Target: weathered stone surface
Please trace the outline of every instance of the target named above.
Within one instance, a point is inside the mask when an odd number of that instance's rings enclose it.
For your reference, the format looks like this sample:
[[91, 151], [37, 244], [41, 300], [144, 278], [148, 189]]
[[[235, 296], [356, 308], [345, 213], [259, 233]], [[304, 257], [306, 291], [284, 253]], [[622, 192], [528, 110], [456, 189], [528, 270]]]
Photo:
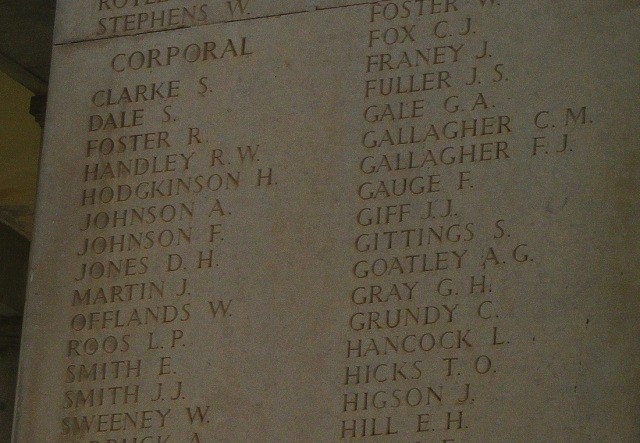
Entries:
[[[523, 441], [637, 441], [640, 436], [637, 387], [640, 358], [637, 253], [638, 105], [638, 2], [615, 1], [449, 1], [417, 2], [243, 2], [244, 12], [232, 13], [226, 2], [211, 2], [207, 25], [120, 37], [99, 35], [100, 2], [61, 1], [51, 82], [25, 330], [15, 441], [106, 442], [115, 441], [208, 442], [213, 441], [338, 441], [342, 440], [446, 442]], [[123, 8], [122, 14], [137, 14], [193, 3], [169, 1]]]

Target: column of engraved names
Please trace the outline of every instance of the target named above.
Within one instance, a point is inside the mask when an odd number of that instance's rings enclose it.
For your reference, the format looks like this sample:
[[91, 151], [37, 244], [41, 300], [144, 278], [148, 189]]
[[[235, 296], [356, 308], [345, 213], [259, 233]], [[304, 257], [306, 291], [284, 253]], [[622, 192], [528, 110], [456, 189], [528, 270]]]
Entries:
[[[219, 260], [214, 251], [222, 243], [223, 225], [219, 217], [224, 213], [219, 197], [240, 190], [248, 180], [242, 180], [240, 171], [220, 170], [211, 151], [205, 148], [204, 129], [198, 121], [181, 124], [186, 109], [182, 97], [197, 94], [207, 77], [182, 78], [164, 73], [161, 67], [217, 62], [250, 55], [245, 37], [167, 46], [161, 49], [133, 48], [127, 53], [115, 50], [102, 62], [115, 75], [114, 80], [83, 93], [86, 105], [86, 138], [79, 147], [83, 161], [78, 173], [82, 186], [77, 202], [81, 215], [76, 221], [78, 240], [70, 243], [77, 271], [68, 293], [72, 310], [69, 321], [69, 337], [65, 346], [67, 360], [61, 434], [72, 441], [100, 442], [115, 438], [146, 438], [164, 442], [177, 435], [189, 441], [199, 441], [209, 422], [212, 404], [190, 403], [190, 389], [181, 355], [200, 345], [189, 337], [199, 312], [210, 312], [208, 319], [229, 308], [229, 301], [221, 306], [201, 293], [191, 293], [191, 279], [214, 272]], [[155, 51], [165, 54], [161, 61]]]
[[65, 378], [67, 384], [64, 405], [67, 416], [62, 420], [63, 435], [92, 437], [92, 441], [109, 436], [166, 438], [167, 425], [176, 413], [174, 405], [185, 400], [187, 388], [172, 360], [178, 348], [186, 346], [185, 326], [192, 318], [192, 303], [187, 288], [187, 279], [182, 277], [175, 263], [178, 254], [193, 244], [193, 222], [198, 210], [186, 184], [181, 189], [177, 178], [188, 174], [194, 169], [195, 153], [171, 127], [169, 109], [180, 98], [182, 83], [175, 79], [159, 79], [142, 82], [104, 84], [87, 93], [86, 100], [90, 102], [91, 114], [86, 117], [88, 132], [82, 147], [84, 163], [80, 172], [83, 188], [78, 198], [82, 216], [78, 219], [80, 241], [73, 245], [78, 269], [70, 295], [73, 312], [70, 324], [72, 334], [67, 344], [68, 365]]
[[[340, 401], [345, 416], [340, 431], [341, 438], [369, 437], [413, 433], [415, 439], [455, 441], [471, 429], [473, 405], [482, 389], [498, 372], [491, 349], [504, 346], [496, 324], [495, 289], [491, 285], [486, 267], [498, 262], [496, 249], [512, 243], [506, 221], [501, 217], [477, 219], [465, 208], [481, 190], [480, 176], [492, 167], [502, 167], [511, 160], [512, 117], [497, 110], [490, 97], [506, 79], [503, 64], [490, 62], [489, 43], [476, 35], [475, 11], [492, 6], [482, 2], [435, 1], [385, 2], [367, 7], [368, 32], [364, 59], [363, 110], [364, 127], [358, 173], [363, 177], [356, 192], [362, 204], [355, 217], [357, 232], [353, 239], [357, 256], [351, 273], [356, 285], [349, 293], [353, 308], [349, 321], [351, 336], [346, 345], [347, 364], [343, 380], [346, 389]], [[528, 261], [524, 244], [510, 251], [514, 261]]]
[[[175, 198], [176, 177], [193, 170], [194, 151], [177, 146], [179, 137], [171, 128], [172, 116], [169, 110], [181, 94], [181, 81], [176, 79], [144, 79], [138, 82], [104, 84], [87, 94], [91, 109], [88, 120], [88, 136], [82, 148], [83, 154], [80, 242], [75, 253], [79, 260], [80, 271], [72, 291], [71, 337], [67, 344], [67, 356], [70, 360], [65, 376], [66, 387], [61, 434], [75, 439], [81, 436], [95, 442], [107, 437], [132, 437], [168, 441], [168, 423], [175, 414], [172, 403], [186, 399], [184, 385], [171, 361], [174, 348], [185, 346], [185, 326], [192, 316], [186, 278], [177, 275], [176, 253], [193, 242], [194, 198]], [[166, 1], [101, 1], [91, 2], [96, 12], [96, 37], [142, 29], [145, 21], [152, 27], [169, 27], [176, 18], [175, 9], [148, 9]], [[120, 68], [117, 55], [109, 58], [111, 71], [125, 72], [126, 68], [144, 68], [145, 60], [141, 51], [130, 54]]]

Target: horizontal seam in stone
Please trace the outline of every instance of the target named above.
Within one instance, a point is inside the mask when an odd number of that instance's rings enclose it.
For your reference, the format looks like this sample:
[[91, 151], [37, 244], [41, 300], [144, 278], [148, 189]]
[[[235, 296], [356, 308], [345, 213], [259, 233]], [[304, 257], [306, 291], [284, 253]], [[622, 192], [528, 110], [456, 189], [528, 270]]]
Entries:
[[367, 1], [338, 6], [325, 7], [315, 6], [315, 10], [301, 10], [268, 15], [235, 19], [228, 20], [214, 21], [191, 26], [185, 26], [168, 29], [155, 30], [123, 35], [115, 35], [111, 36], [69, 41], [60, 43], [54, 43], [53, 47], [78, 44], [89, 42], [100, 41], [138, 36], [150, 34], [154, 34], [166, 32], [210, 26], [240, 22], [258, 20], [278, 18], [287, 16], [304, 14], [331, 10], [348, 8], [378, 3], [379, 0]]

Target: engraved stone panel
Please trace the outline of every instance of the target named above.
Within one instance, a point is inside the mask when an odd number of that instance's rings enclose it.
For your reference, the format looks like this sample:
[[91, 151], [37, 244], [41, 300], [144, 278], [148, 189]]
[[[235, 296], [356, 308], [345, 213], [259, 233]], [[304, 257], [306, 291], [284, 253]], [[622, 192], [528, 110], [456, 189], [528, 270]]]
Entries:
[[639, 441], [640, 302], [638, 298], [638, 22], [640, 2], [604, 0], [521, 1], [491, 0], [285, 1], [61, 0], [59, 4], [25, 325], [14, 441], [31, 442], [396, 441], [400, 442]]

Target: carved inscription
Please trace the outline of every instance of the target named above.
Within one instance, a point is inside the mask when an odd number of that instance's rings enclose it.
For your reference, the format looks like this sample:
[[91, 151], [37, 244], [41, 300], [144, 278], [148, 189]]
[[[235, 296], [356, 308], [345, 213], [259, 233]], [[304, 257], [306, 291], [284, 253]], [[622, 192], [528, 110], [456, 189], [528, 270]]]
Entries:
[[[140, 45], [124, 52], [114, 51], [104, 62], [103, 68], [112, 71], [111, 80], [83, 94], [91, 112], [86, 116], [85, 138], [78, 146], [81, 160], [76, 173], [83, 186], [77, 192], [74, 204], [81, 215], [75, 219], [75, 237], [70, 240], [75, 271], [66, 299], [70, 310], [67, 326], [65, 390], [61, 403], [64, 414], [60, 420], [60, 434], [65, 441], [100, 442], [198, 442], [211, 441], [214, 405], [202, 399], [189, 375], [188, 354], [207, 351], [207, 344], [196, 339], [198, 331], [224, 326], [238, 307], [233, 294], [217, 292], [216, 285], [199, 283], [220, 278], [217, 268], [226, 258], [224, 244], [234, 239], [227, 236], [227, 227], [243, 210], [233, 204], [236, 194], [274, 186], [276, 173], [268, 163], [268, 148], [252, 140], [238, 140], [222, 146], [211, 138], [212, 128], [197, 120], [181, 126], [191, 96], [197, 96], [206, 104], [213, 91], [213, 81], [206, 77], [175, 76], [164, 71], [176, 66], [207, 65], [213, 70], [232, 59], [251, 58], [255, 45], [246, 35], [217, 36], [209, 40], [171, 46]], [[97, 10], [98, 36], [198, 25], [209, 20], [207, 3], [185, 7], [172, 0], [119, 1], [101, 0], [93, 2]]]
[[503, 326], [503, 300], [509, 295], [499, 282], [516, 268], [530, 266], [535, 259], [526, 230], [516, 229], [508, 214], [502, 213], [499, 194], [483, 214], [466, 209], [492, 190], [487, 185], [492, 170], [504, 170], [514, 162], [542, 156], [565, 155], [571, 151], [569, 136], [553, 128], [588, 125], [587, 107], [571, 107], [555, 116], [543, 109], [533, 117], [535, 134], [530, 149], [516, 143], [527, 117], [508, 112], [510, 97], [504, 86], [511, 83], [509, 62], [501, 57], [500, 48], [481, 34], [483, 14], [501, 15], [500, 2], [451, 0], [431, 1], [391, 1], [367, 5], [362, 17], [369, 27], [362, 37], [366, 51], [362, 56], [360, 89], [363, 130], [357, 151], [359, 184], [353, 191], [360, 202], [353, 213], [353, 261], [351, 271], [352, 286], [345, 292], [353, 308], [344, 319], [350, 335], [343, 346], [344, 368], [340, 378], [344, 389], [338, 401], [342, 414], [335, 437], [345, 440], [395, 438], [402, 441], [453, 442], [476, 438], [473, 426], [475, 415], [492, 413], [477, 408], [492, 385], [501, 383], [501, 361], [509, 356], [511, 330]]
[[[323, 407], [325, 428], [315, 430], [322, 441], [373, 441], [458, 442], [480, 440], [479, 423], [500, 419], [491, 407], [494, 390], [510, 379], [504, 365], [528, 336], [515, 328], [521, 296], [514, 282], [543, 261], [540, 236], [533, 236], [525, 202], [511, 201], [504, 188], [506, 174], [521, 176], [577, 156], [596, 118], [589, 100], [527, 107], [527, 113], [513, 111], [524, 78], [493, 28], [509, 26], [505, 2], [486, 0], [268, 1], [90, 0], [90, 35], [68, 45], [100, 47], [97, 80], [79, 92], [80, 123], [74, 130], [69, 189], [69, 234], [61, 248], [72, 272], [58, 277], [66, 312], [62, 332], [64, 369], [55, 373], [64, 388], [55, 400], [57, 438], [73, 443], [196, 443], [258, 439], [236, 415], [244, 414], [263, 426], [278, 406], [305, 426], [308, 411]], [[263, 431], [270, 436], [290, 432], [290, 440], [302, 438], [291, 421]], [[349, 20], [351, 29], [332, 32], [331, 23]], [[546, 211], [552, 213], [567, 202], [550, 202]], [[308, 392], [322, 391], [323, 403]], [[355, 38], [337, 45], [343, 34]]]

